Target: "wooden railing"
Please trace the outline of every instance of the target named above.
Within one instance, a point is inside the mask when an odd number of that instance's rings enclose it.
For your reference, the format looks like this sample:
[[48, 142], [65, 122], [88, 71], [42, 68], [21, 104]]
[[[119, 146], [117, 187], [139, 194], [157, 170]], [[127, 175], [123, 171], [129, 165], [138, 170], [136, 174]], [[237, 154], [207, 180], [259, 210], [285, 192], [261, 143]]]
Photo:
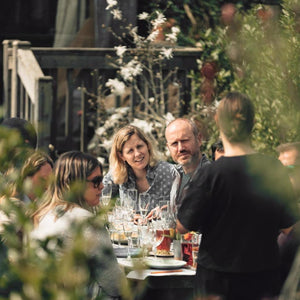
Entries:
[[4, 117], [18, 117], [30, 120], [37, 129], [38, 141], [38, 146], [44, 148], [50, 143], [50, 126], [52, 117], [51, 112], [51, 108], [53, 95], [52, 86], [52, 78], [44, 75], [30, 48], [30, 43], [18, 41], [3, 41], [3, 75], [4, 97]]
[[[3, 72], [5, 117], [12, 117], [16, 116], [27, 119], [33, 122], [38, 133], [38, 146], [46, 149], [50, 143], [60, 152], [78, 148], [82, 151], [86, 150], [87, 143], [86, 139], [87, 135], [86, 109], [87, 101], [87, 96], [81, 91], [81, 110], [80, 133], [74, 134], [74, 90], [82, 84], [74, 81], [74, 70], [95, 70], [105, 78], [109, 78], [115, 70], [107, 56], [115, 56], [115, 50], [108, 48], [37, 48], [31, 47], [30, 42], [5, 40], [3, 44]], [[182, 114], [186, 111], [191, 99], [191, 80], [189, 74], [191, 70], [198, 70], [196, 59], [201, 58], [201, 52], [194, 48], [174, 48], [174, 58], [166, 62], [165, 69], [170, 70], [177, 68], [177, 79], [180, 83], [180, 100]], [[65, 74], [66, 82], [64, 90], [64, 105], [58, 105], [59, 99], [58, 87], [61, 83], [58, 74], [62, 69]], [[58, 125], [59, 121], [58, 116], [63, 108], [64, 132], [59, 132]], [[130, 105], [133, 113], [136, 100], [131, 94]], [[93, 88], [97, 90], [97, 83]]]

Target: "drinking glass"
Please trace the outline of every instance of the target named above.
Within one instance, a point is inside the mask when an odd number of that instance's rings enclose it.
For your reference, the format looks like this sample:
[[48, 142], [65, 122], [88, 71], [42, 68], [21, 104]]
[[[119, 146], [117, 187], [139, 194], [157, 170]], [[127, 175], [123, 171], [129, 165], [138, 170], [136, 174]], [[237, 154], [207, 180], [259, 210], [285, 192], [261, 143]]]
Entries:
[[170, 202], [166, 200], [161, 200], [160, 202], [159, 200], [160, 215], [160, 219], [167, 225], [169, 221], [170, 215]]
[[199, 234], [195, 233], [192, 238], [192, 250], [193, 266], [192, 266], [195, 270], [197, 267], [197, 261], [199, 249], [200, 244], [201, 240], [201, 234]]
[[137, 189], [128, 189], [127, 192], [127, 198], [129, 202], [130, 200], [130, 203], [134, 211], [138, 210], [138, 206], [137, 202], [138, 197], [138, 193]]
[[124, 234], [126, 237], [128, 242], [127, 245], [127, 259], [129, 259], [131, 258], [130, 251], [131, 247], [132, 249], [132, 236], [134, 224], [133, 223], [131, 220], [126, 220], [125, 222], [124, 220], [123, 227]]
[[108, 206], [109, 203], [111, 199], [112, 191], [112, 186], [111, 184], [107, 184], [103, 189], [101, 193], [101, 202], [103, 205], [104, 206]]
[[199, 249], [200, 239], [200, 235], [194, 232], [188, 232], [188, 233], [181, 235], [182, 258], [182, 260], [186, 261], [188, 266], [194, 267], [194, 263], [195, 261], [193, 257], [193, 253], [194, 251], [194, 256], [197, 255]]
[[139, 211], [142, 217], [142, 221], [145, 222], [145, 220], [148, 210], [149, 212], [151, 198], [149, 194], [144, 193], [139, 195], [139, 200], [138, 204], [139, 208]]
[[123, 205], [124, 209], [130, 210], [131, 212], [131, 214], [133, 214], [135, 210], [136, 202], [131, 198], [132, 194], [129, 193], [129, 189], [126, 193], [123, 193]]
[[123, 211], [121, 207], [119, 206], [115, 206], [113, 212], [114, 217], [113, 222], [115, 230], [115, 236], [117, 237], [118, 241], [118, 246], [121, 247], [121, 241], [123, 230]]
[[146, 225], [140, 226], [139, 231], [139, 238], [140, 246], [142, 249], [142, 253], [143, 257], [145, 257], [149, 247], [150, 246], [151, 248], [152, 244], [153, 237], [149, 229], [149, 224]]
[[152, 221], [151, 226], [149, 223], [149, 229], [151, 233], [152, 237], [151, 239], [152, 245], [152, 250], [156, 259], [157, 256], [157, 247], [161, 244], [164, 239], [164, 230], [163, 223], [160, 221]]

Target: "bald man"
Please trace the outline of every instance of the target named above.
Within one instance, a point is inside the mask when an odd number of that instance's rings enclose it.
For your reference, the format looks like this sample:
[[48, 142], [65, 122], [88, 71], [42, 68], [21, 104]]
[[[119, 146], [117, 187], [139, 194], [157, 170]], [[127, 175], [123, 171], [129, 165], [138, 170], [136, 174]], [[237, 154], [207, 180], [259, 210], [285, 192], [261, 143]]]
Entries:
[[199, 169], [203, 166], [210, 163], [209, 159], [207, 158], [205, 154], [202, 154], [200, 148], [202, 143], [201, 139], [201, 135], [195, 123], [189, 119], [183, 118], [178, 118], [169, 123], [165, 131], [165, 137], [167, 141], [167, 146], [174, 161], [178, 164], [176, 168], [178, 172], [177, 180], [177, 189], [171, 197], [171, 202], [174, 201], [178, 209], [181, 204], [181, 195], [184, 189], [188, 184], [195, 171]]

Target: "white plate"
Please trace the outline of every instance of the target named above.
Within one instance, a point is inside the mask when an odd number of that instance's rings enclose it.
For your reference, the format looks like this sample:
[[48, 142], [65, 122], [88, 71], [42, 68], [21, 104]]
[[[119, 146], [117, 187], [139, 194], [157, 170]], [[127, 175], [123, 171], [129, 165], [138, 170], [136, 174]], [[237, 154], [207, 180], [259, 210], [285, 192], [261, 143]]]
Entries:
[[151, 268], [160, 269], [173, 269], [180, 268], [186, 265], [186, 262], [181, 260], [177, 260], [169, 258], [156, 258], [148, 257], [145, 259], [145, 263]]

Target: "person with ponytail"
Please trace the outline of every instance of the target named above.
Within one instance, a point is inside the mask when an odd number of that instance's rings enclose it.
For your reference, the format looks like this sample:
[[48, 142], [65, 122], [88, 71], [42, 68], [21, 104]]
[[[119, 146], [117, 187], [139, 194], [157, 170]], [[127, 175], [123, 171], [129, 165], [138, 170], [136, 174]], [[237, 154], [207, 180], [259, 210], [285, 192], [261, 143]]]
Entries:
[[277, 243], [277, 237], [280, 232], [289, 233], [299, 218], [293, 191], [287, 172], [276, 157], [271, 157], [256, 152], [251, 143], [251, 135], [254, 124], [254, 118], [255, 112], [253, 104], [247, 96], [238, 92], [230, 92], [219, 103], [216, 114], [216, 121], [220, 131], [220, 137], [223, 143], [225, 152], [223, 156], [213, 163], [203, 167], [200, 172], [194, 174], [183, 196], [182, 203], [178, 213], [177, 228], [182, 234], [188, 231], [200, 231], [202, 235], [201, 243], [199, 248], [195, 284], [195, 293], [196, 299], [224, 299], [228, 300], [239, 299], [247, 300], [274, 299], [280, 291], [279, 251]]

